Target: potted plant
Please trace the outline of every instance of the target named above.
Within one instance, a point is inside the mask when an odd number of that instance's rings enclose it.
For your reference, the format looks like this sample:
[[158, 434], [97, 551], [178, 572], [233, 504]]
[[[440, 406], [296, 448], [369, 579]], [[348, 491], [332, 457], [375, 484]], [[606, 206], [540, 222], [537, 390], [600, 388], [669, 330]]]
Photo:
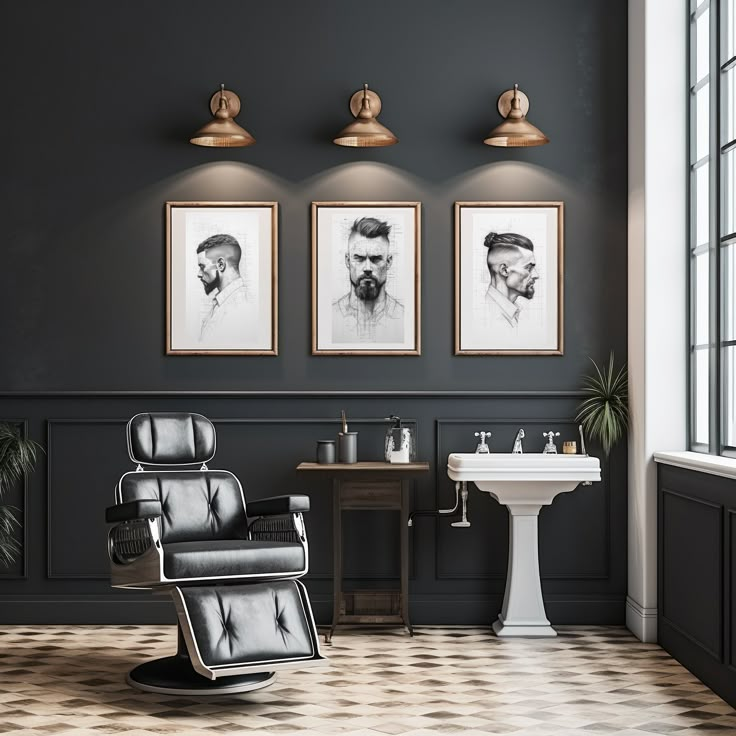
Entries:
[[587, 395], [579, 406], [576, 418], [582, 425], [587, 435], [600, 443], [606, 456], [610, 454], [611, 449], [624, 435], [628, 427], [628, 384], [626, 363], [617, 372], [614, 367], [614, 353], [610, 352], [608, 366], [599, 367], [592, 358], [595, 373], [584, 377], [583, 392]]
[[[8, 490], [26, 474], [30, 473], [34, 468], [38, 450], [42, 448], [32, 440], [23, 436], [18, 426], [5, 422], [0, 422], [0, 502]], [[16, 560], [21, 550], [19, 543], [14, 535], [14, 531], [22, 526], [16, 515], [18, 509], [9, 505], [0, 504], [0, 565], [8, 567]]]

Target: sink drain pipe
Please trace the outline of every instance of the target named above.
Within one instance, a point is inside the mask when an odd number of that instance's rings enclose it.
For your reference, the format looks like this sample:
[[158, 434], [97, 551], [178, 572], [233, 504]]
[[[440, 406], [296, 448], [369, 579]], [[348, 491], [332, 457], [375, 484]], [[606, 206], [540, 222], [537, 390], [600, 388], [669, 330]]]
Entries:
[[467, 504], [468, 496], [467, 485], [465, 481], [455, 483], [455, 504], [453, 508], [448, 509], [426, 510], [420, 510], [412, 511], [409, 515], [407, 524], [410, 528], [414, 526], [413, 521], [415, 517], [426, 516], [436, 516], [456, 514], [461, 506], [461, 516], [460, 520], [452, 522], [451, 526], [458, 528], [465, 528], [470, 527], [470, 523], [467, 518]]

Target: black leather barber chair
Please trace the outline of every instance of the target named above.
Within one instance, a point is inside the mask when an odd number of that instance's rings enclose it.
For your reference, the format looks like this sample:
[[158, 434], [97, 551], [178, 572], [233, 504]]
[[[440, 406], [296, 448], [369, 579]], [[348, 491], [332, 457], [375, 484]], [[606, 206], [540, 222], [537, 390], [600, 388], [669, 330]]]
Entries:
[[[128, 673], [128, 683], [141, 690], [181, 694], [228, 694], [257, 689], [272, 683], [277, 669], [304, 667], [324, 663], [306, 589], [298, 579], [308, 571], [308, 547], [302, 513], [309, 509], [309, 497], [301, 495], [273, 497], [246, 503], [240, 481], [229, 471], [208, 469], [206, 464], [215, 456], [216, 436], [213, 424], [202, 415], [181, 412], [135, 415], [127, 425], [128, 451], [136, 470], [124, 474], [116, 487], [116, 504], [106, 510], [106, 520], [114, 525], [108, 535], [113, 587], [154, 590], [172, 595], [178, 619], [178, 654], [142, 664]], [[157, 466], [143, 471], [142, 466]]]

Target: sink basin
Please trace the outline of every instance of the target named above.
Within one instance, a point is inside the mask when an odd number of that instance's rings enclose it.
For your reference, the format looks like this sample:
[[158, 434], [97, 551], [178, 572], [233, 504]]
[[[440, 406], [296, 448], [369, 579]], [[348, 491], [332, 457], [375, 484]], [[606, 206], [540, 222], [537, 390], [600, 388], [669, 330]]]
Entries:
[[589, 484], [602, 478], [599, 458], [582, 455], [549, 454], [475, 453], [453, 453], [448, 456], [447, 471], [451, 479], [463, 483], [472, 482], [479, 490], [489, 494], [500, 503], [507, 506], [509, 513], [509, 552], [505, 594], [501, 613], [493, 625], [494, 632], [501, 637], [549, 637], [557, 635], [545, 614], [539, 569], [538, 530], [538, 516], [542, 506], [550, 505], [558, 494], [573, 491], [581, 482]]
[[574, 490], [581, 483], [601, 480], [599, 458], [581, 455], [492, 453], [488, 454], [464, 453], [451, 453], [448, 458], [448, 476], [455, 481], [472, 481], [479, 490], [489, 493], [503, 505], [527, 503], [549, 505], [557, 494]]

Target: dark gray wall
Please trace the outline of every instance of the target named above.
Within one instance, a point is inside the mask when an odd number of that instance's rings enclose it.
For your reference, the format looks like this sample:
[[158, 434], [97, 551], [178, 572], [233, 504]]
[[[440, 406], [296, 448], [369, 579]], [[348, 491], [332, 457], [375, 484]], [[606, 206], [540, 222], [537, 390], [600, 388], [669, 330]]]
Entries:
[[[586, 0], [374, 1], [369, 8], [334, 0], [255, 2], [222, 0], [207, 13], [200, 2], [36, 2], [8, 5], [0, 29], [3, 100], [3, 269], [1, 275], [0, 419], [27, 420], [31, 436], [49, 443], [49, 462], [30, 480], [27, 514], [27, 580], [0, 582], [0, 594], [26, 602], [39, 600], [72, 601], [76, 595], [115, 601], [100, 577], [104, 568], [100, 512], [118, 475], [127, 468], [121, 421], [139, 409], [190, 408], [217, 418], [280, 419], [275, 423], [221, 425], [233, 452], [220, 458], [270, 491], [304, 486], [289, 469], [312, 452], [313, 440], [331, 430], [323, 424], [344, 406], [352, 416], [370, 419], [398, 411], [416, 419], [435, 476], [418, 486], [418, 506], [447, 502], [450, 491], [443, 469], [446, 453], [471, 436], [479, 421], [496, 431], [500, 450], [523, 418], [572, 430], [577, 390], [589, 356], [626, 355], [626, 4]], [[165, 200], [277, 200], [280, 204], [280, 334], [279, 357], [167, 357], [164, 353], [164, 204]], [[314, 357], [310, 356], [310, 201], [406, 198], [423, 202], [422, 283], [422, 357]], [[453, 357], [453, 204], [454, 200], [563, 200], [565, 204], [565, 355], [560, 357]], [[597, 601], [598, 619], [620, 618], [625, 587], [625, 453], [620, 453], [595, 504], [580, 492], [545, 512], [542, 534], [553, 593], [571, 602], [563, 616], [592, 620], [582, 600]], [[482, 515], [466, 535], [424, 521], [416, 531], [413, 592], [426, 597], [424, 620], [487, 620], [501, 596], [505, 566], [505, 510], [496, 509], [494, 555], [484, 553]], [[245, 106], [239, 120], [257, 137], [256, 147], [227, 151], [190, 146], [187, 137], [208, 118], [207, 100], [221, 81], [239, 93]], [[331, 138], [348, 120], [347, 99], [366, 80], [383, 96], [382, 120], [400, 137], [399, 146], [357, 151], [333, 146]], [[495, 97], [516, 82], [531, 96], [531, 119], [552, 139], [550, 146], [525, 150], [491, 149], [481, 139], [498, 121]], [[386, 555], [371, 574], [373, 552], [354, 551], [355, 577], [391, 575], [391, 520], [375, 529]], [[320, 533], [313, 544], [315, 597], [329, 596], [329, 541]], [[211, 390], [300, 392], [286, 399], [250, 394], [227, 400], [207, 397]], [[329, 529], [329, 506], [318, 501], [309, 522], [316, 529]], [[367, 424], [365, 449], [378, 458], [380, 428]], [[80, 536], [70, 516], [74, 508], [97, 530]], [[345, 390], [377, 392], [372, 402], [331, 393]], [[106, 391], [106, 397], [58, 395], [58, 391]], [[466, 427], [443, 421], [475, 416]], [[255, 433], [265, 443], [251, 456]], [[166, 391], [189, 392], [175, 399], [163, 396]], [[290, 449], [277, 453], [282, 433]], [[528, 393], [481, 395], [483, 391]]]

